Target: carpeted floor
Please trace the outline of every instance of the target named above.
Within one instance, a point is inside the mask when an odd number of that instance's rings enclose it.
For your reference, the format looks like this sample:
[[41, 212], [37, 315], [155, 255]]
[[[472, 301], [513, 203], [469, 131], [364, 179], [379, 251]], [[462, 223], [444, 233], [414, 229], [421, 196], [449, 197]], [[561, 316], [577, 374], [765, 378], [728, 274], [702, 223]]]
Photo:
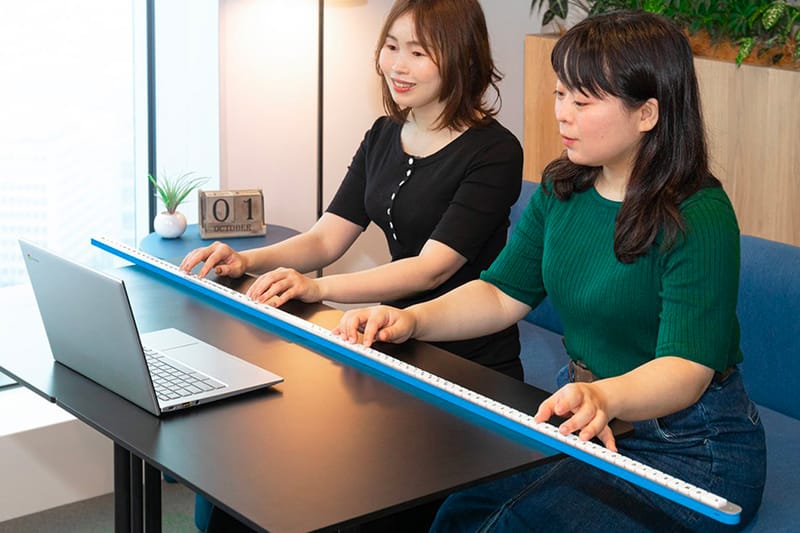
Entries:
[[[0, 523], [0, 533], [110, 533], [114, 531], [113, 494], [108, 494], [99, 497], [63, 506]], [[162, 483], [162, 532], [167, 533], [198, 533], [193, 521], [194, 505], [194, 493], [179, 483]]]

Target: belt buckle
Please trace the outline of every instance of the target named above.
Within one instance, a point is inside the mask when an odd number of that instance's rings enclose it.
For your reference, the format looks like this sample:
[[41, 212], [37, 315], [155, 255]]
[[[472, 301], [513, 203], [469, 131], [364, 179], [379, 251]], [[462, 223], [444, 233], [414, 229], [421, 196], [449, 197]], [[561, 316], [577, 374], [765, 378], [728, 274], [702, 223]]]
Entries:
[[582, 362], [571, 359], [570, 358], [568, 366], [571, 381], [576, 382], [591, 383], [597, 379], [595, 375]]

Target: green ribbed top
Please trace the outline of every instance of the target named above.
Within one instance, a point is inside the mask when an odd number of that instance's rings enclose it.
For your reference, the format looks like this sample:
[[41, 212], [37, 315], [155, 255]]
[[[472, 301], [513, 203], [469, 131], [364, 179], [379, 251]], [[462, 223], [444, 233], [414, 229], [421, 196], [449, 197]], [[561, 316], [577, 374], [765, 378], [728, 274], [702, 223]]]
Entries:
[[546, 295], [550, 297], [563, 322], [565, 345], [571, 358], [583, 361], [599, 378], [622, 374], [656, 357], [672, 355], [695, 361], [719, 371], [743, 360], [739, 345], [739, 327], [736, 311], [739, 271], [739, 229], [730, 200], [721, 188], [707, 188], [696, 193], [681, 205], [687, 231], [670, 250], [663, 251], [655, 244], [647, 255], [630, 264], [619, 263], [613, 252], [614, 219], [622, 204], [602, 198], [593, 187], [564, 201], [544, 192], [540, 186], [533, 196], [506, 247], [481, 277], [515, 299], [535, 307]]

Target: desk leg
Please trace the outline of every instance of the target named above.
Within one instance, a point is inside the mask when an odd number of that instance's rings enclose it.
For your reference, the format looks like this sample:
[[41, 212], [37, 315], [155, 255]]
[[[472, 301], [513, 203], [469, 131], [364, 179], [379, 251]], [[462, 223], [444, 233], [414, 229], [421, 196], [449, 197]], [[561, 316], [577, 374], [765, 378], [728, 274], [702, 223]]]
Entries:
[[128, 533], [131, 529], [131, 467], [130, 462], [131, 457], [130, 452], [118, 444], [114, 442], [114, 485], [115, 517], [115, 533]]
[[145, 530], [149, 533], [161, 533], [161, 472], [148, 463], [144, 462], [144, 481], [143, 477], [143, 461], [115, 442], [114, 447], [114, 501], [115, 533], [140, 533]]
[[131, 496], [131, 533], [142, 533], [143, 529], [143, 479], [142, 460], [132, 453], [130, 462], [131, 468], [130, 484]]
[[145, 531], [148, 533], [161, 533], [161, 472], [145, 461], [145, 500], [144, 504]]

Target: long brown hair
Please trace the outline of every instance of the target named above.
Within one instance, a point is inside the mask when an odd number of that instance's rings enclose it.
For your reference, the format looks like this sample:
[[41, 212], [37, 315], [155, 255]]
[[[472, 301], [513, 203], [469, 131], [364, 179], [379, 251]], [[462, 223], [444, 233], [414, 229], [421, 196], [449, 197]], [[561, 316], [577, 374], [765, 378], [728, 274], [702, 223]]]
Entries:
[[[701, 188], [721, 185], [709, 170], [707, 148], [698, 87], [690, 46], [684, 34], [668, 19], [651, 13], [622, 11], [589, 17], [575, 26], [559, 39], [551, 55], [551, 62], [558, 78], [567, 88], [600, 98], [610, 95], [618, 97], [628, 109], [636, 109], [652, 97], [658, 101], [659, 118], [655, 127], [644, 135], [634, 162], [623, 203], [616, 217], [614, 244], [615, 255], [622, 263], [631, 263], [648, 252], [651, 246], [661, 238], [662, 246], [669, 247], [686, 228], [678, 205]], [[558, 198], [567, 200], [572, 193], [589, 189], [599, 174], [600, 168], [576, 165], [563, 156], [548, 165], [542, 174]]]
[[[396, 0], [385, 21], [378, 40], [375, 53], [375, 65], [379, 76], [383, 77], [379, 62], [379, 56], [391, 27], [397, 19], [408, 13], [414, 16], [416, 34], [421, 45], [438, 67], [442, 80], [440, 97], [445, 101], [445, 106], [438, 120], [438, 128], [462, 129], [485, 123], [499, 111], [501, 103], [497, 82], [502, 78], [492, 59], [484, 13], [477, 0]], [[409, 109], [401, 109], [394, 101], [390, 90], [384, 81], [382, 85], [383, 104], [388, 115], [400, 122], [405, 122]], [[494, 90], [495, 98], [491, 104], [484, 101], [485, 94], [490, 87]]]

